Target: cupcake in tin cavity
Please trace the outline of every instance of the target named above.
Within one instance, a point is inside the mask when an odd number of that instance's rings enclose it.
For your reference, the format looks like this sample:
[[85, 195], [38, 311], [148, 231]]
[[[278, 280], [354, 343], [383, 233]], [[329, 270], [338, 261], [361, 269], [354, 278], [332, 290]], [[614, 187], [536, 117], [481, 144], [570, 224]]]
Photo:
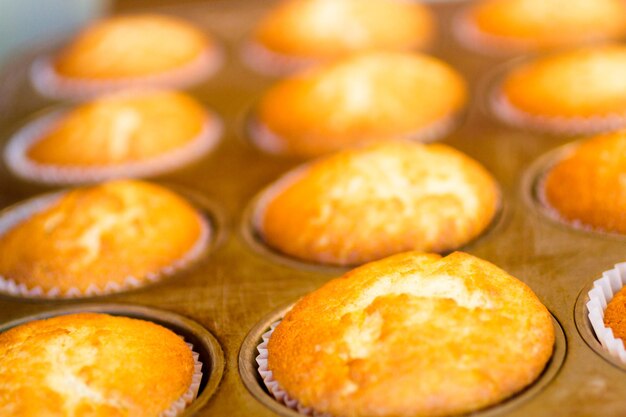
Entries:
[[117, 292], [145, 285], [186, 266], [200, 256], [207, 246], [210, 234], [209, 224], [189, 203], [168, 190], [156, 185], [136, 181], [120, 180], [86, 188], [81, 188], [33, 199], [10, 208], [0, 216], [0, 291], [13, 295], [50, 298], [72, 298]]
[[555, 341], [554, 327], [550, 313], [526, 285], [490, 263], [458, 251], [446, 257], [408, 252], [362, 266], [312, 292], [295, 304], [269, 336], [269, 341], [259, 346], [259, 370], [270, 392], [304, 414], [343, 416], [447, 416], [472, 412], [498, 403], [528, 387], [538, 378], [551, 357]]
[[358, 52], [369, 50], [405, 51], [424, 48], [431, 43], [435, 29], [434, 18], [429, 10], [419, 3], [390, 0], [283, 0], [266, 15], [256, 27], [251, 40], [243, 51], [244, 57], [251, 66], [261, 72], [273, 74], [283, 74]]
[[539, 197], [554, 217], [575, 227], [613, 233], [626, 234], [626, 173], [626, 129], [616, 132], [592, 137], [583, 142], [549, 168], [539, 185]]
[[467, 100], [466, 84], [460, 75], [445, 63], [429, 56], [409, 53], [381, 52], [372, 52], [357, 55], [295, 75], [279, 82], [266, 91], [256, 107], [251, 130], [252, 139], [257, 146], [268, 152], [306, 157], [311, 157], [338, 150], [352, 145], [386, 140], [392, 138], [408, 138], [420, 141], [427, 141], [439, 138], [452, 129]]
[[202, 365], [198, 360], [198, 356], [182, 338], [166, 328], [151, 322], [123, 317], [91, 313], [78, 313], [29, 322], [0, 333], [0, 397], [4, 399], [0, 404], [0, 414], [7, 416], [62, 416], [79, 415], [152, 417], [177, 417], [197, 395], [202, 375]]
[[625, 368], [626, 366], [626, 263], [620, 263], [610, 270], [604, 272], [601, 278], [594, 281], [592, 290], [588, 292], [589, 300], [586, 305], [590, 323], [598, 340], [606, 351]]
[[216, 145], [221, 132], [221, 124], [215, 115], [206, 111], [199, 102], [186, 94], [170, 91], [127, 91], [104, 96], [64, 111], [59, 111], [37, 119], [24, 127], [11, 138], [6, 148], [4, 158], [9, 169], [22, 178], [45, 183], [66, 184], [92, 182], [115, 178], [152, 176], [179, 168], [202, 157]]
[[561, 0], [481, 0], [464, 9], [455, 22], [455, 32], [459, 41], [471, 48], [486, 52], [505, 54], [551, 49], [587, 43], [618, 39], [626, 35], [626, 3], [621, 0], [572, 0], [565, 3]]
[[626, 46], [615, 44], [600, 46], [584, 47], [532, 59], [511, 69], [492, 93], [492, 103], [495, 113], [506, 122], [516, 126], [558, 134], [570, 134], [593, 133], [612, 130], [626, 125], [626, 79], [623, 75], [626, 71]]
[[79, 33], [55, 55], [43, 57], [34, 62], [31, 73], [33, 84], [42, 95], [58, 98], [82, 98], [131, 87], [145, 86], [162, 87], [185, 87], [199, 82], [211, 75], [220, 64], [221, 54], [215, 42], [208, 35], [184, 20], [170, 16], [151, 14], [116, 16], [96, 22]]
[[492, 221], [499, 205], [499, 190], [493, 178], [480, 164], [463, 154], [445, 145], [424, 145], [406, 141], [392, 141], [334, 154], [315, 161], [288, 173], [268, 187], [257, 200], [253, 213], [253, 227], [264, 242], [281, 253], [310, 262], [337, 265], [356, 265], [407, 250], [446, 252], [464, 245], [482, 233]]

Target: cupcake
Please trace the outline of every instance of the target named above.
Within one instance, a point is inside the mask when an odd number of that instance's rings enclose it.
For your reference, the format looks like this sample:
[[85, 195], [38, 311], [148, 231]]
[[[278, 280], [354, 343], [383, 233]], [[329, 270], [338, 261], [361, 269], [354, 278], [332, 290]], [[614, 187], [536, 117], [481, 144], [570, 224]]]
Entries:
[[404, 51], [424, 48], [432, 41], [434, 29], [434, 18], [426, 7], [418, 3], [389, 0], [283, 0], [269, 12], [257, 26], [252, 36], [251, 43], [245, 51], [245, 57], [252, 66], [263, 72], [276, 73], [285, 73], [361, 51], [374, 50]]
[[80, 32], [54, 56], [43, 58], [35, 62], [32, 72], [33, 83], [40, 93], [53, 97], [77, 97], [91, 96], [108, 91], [137, 86], [182, 87], [197, 83], [209, 76], [219, 66], [220, 54], [215, 43], [209, 36], [185, 21], [171, 16], [151, 14], [140, 14], [112, 17], [95, 23]]
[[460, 41], [473, 48], [485, 51], [506, 53], [554, 48], [566, 46], [622, 38], [626, 33], [626, 3], [621, 0], [569, 0], [566, 4], [561, 0], [481, 0], [471, 5], [461, 16], [457, 22], [456, 31]]
[[207, 244], [209, 232], [208, 224], [194, 208], [180, 197], [160, 186], [136, 181], [122, 180], [45, 196], [20, 204], [5, 212], [0, 218], [0, 291], [16, 295], [39, 297], [75, 297], [97, 295], [124, 290], [152, 282], [188, 264], [202, 253]]
[[626, 263], [615, 264], [613, 269], [603, 272], [602, 277], [594, 281], [592, 289], [588, 292], [587, 311], [587, 316], [597, 339], [603, 347], [598, 352], [606, 351], [613, 360], [615, 364], [626, 370]]
[[577, 227], [592, 229], [600, 231], [626, 234], [626, 168], [626, 131], [622, 130], [612, 133], [598, 136], [585, 140], [571, 152], [549, 169], [542, 182], [540, 193], [545, 205], [551, 209], [556, 217]]
[[492, 220], [500, 203], [498, 188], [492, 176], [477, 162], [448, 146], [436, 144], [426, 145], [405, 141], [393, 141], [338, 153], [303, 166], [283, 176], [262, 193], [254, 208], [253, 223], [257, 233], [266, 244], [283, 254], [310, 262], [339, 265], [359, 264], [407, 250], [419, 250], [429, 252], [446, 252], [464, 245], [482, 233]]
[[353, 145], [401, 137], [424, 141], [436, 139], [450, 130], [467, 100], [467, 94], [465, 82], [458, 73], [446, 64], [429, 56], [407, 53], [373, 52], [354, 56], [298, 74], [275, 84], [264, 94], [258, 104], [251, 132], [256, 145], [268, 152], [308, 157], [330, 152]]
[[505, 76], [494, 99], [495, 112], [508, 123], [519, 126], [565, 134], [592, 133], [614, 129], [626, 124], [626, 79], [623, 75], [626, 71], [626, 45], [606, 45], [595, 47], [586, 47], [533, 59], [514, 68]]
[[142, 320], [91, 313], [81, 313], [28, 322], [0, 334], [0, 393], [3, 399], [0, 403], [0, 414], [7, 416], [124, 416], [145, 417], [178, 416], [195, 397], [200, 384], [201, 368], [196, 355], [180, 336], [159, 325]]
[[10, 139], [5, 154], [5, 160], [9, 168], [20, 177], [44, 183], [74, 183], [91, 182], [114, 178], [150, 176], [166, 172], [190, 163], [206, 154], [216, 143], [221, 130], [220, 124], [216, 117], [205, 110], [199, 102], [186, 94], [170, 91], [135, 91], [107, 95], [77, 106], [66, 111], [61, 111], [42, 117], [27, 125]]
[[444, 416], [469, 413], [500, 402], [524, 389], [537, 379], [551, 357], [555, 340], [554, 326], [550, 314], [529, 287], [492, 264], [467, 254], [457, 252], [443, 258], [436, 255], [408, 252], [365, 265], [331, 281], [297, 302], [271, 334], [267, 345], [260, 345], [261, 373], [272, 394], [297, 401], [296, 408], [337, 416]]

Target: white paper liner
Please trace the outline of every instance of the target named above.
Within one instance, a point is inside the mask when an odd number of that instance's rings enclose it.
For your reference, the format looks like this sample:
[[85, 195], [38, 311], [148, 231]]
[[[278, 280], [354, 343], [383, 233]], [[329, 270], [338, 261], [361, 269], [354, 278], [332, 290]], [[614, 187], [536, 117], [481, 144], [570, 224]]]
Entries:
[[129, 78], [110, 80], [65, 77], [56, 72], [52, 63], [53, 58], [49, 56], [43, 56], [35, 60], [30, 69], [30, 76], [32, 84], [39, 93], [44, 96], [57, 99], [69, 99], [82, 100], [109, 92], [132, 88], [139, 88], [154, 87], [180, 89], [197, 84], [213, 75], [222, 66], [223, 54], [218, 46], [214, 45], [210, 49], [203, 52], [193, 61], [181, 67], [156, 74]]
[[[211, 233], [209, 224], [202, 216], [198, 215], [201, 227], [200, 235], [196, 243], [178, 260], [156, 272], [150, 272], [142, 280], [132, 276], [126, 277], [121, 283], [115, 282], [109, 282], [103, 288], [92, 284], [83, 291], [76, 287], [71, 287], [64, 292], [60, 288], [54, 287], [46, 291], [39, 286], [29, 287], [15, 280], [0, 275], [0, 293], [31, 298], [58, 299], [66, 299], [97, 296], [120, 292], [140, 287], [155, 282], [184, 268], [199, 257], [208, 246]], [[52, 194], [47, 194], [16, 205], [0, 215], [0, 237], [21, 222], [33, 215], [44, 210], [60, 199], [65, 192], [60, 192]]]
[[45, 164], [29, 159], [27, 153], [32, 146], [42, 139], [51, 126], [65, 115], [66, 111], [57, 111], [33, 121], [25, 126], [10, 138], [5, 150], [4, 159], [7, 166], [13, 173], [22, 178], [46, 184], [73, 184], [90, 183], [119, 178], [138, 178], [154, 176], [175, 170], [191, 163], [203, 157], [216, 146], [222, 133], [222, 125], [217, 116], [211, 112], [207, 113], [206, 120], [199, 134], [185, 145], [154, 157], [141, 161], [95, 166], [68, 166]]
[[192, 375], [192, 381], [190, 386], [187, 391], [166, 410], [160, 413], [158, 417], [176, 417], [182, 413], [197, 396], [201, 382], [202, 376], [202, 363], [199, 359], [199, 354], [193, 350], [193, 345], [189, 343], [186, 343], [192, 353], [194, 364], [194, 371]]
[[612, 330], [604, 325], [604, 313], [608, 303], [612, 300], [614, 296], [622, 287], [626, 286], [626, 262], [615, 265], [613, 269], [604, 272], [601, 278], [594, 281], [592, 290], [588, 291], [589, 300], [586, 305], [589, 319], [596, 336], [601, 344], [610, 354], [613, 358], [618, 359], [621, 363], [626, 365], [626, 351], [623, 340], [614, 336]]
[[[265, 152], [278, 155], [283, 154], [289, 154], [284, 140], [254, 116], [249, 122], [249, 133], [252, 143], [258, 148]], [[435, 141], [443, 137], [452, 131], [456, 127], [460, 114], [457, 112], [442, 118], [431, 123], [412, 133], [399, 136], [398, 139], [405, 139], [423, 143], [427, 143]], [[355, 143], [346, 145], [346, 148], [359, 145], [359, 143]], [[331, 153], [331, 151], [325, 153]]]
[[312, 408], [303, 406], [300, 402], [289, 395], [273, 377], [273, 372], [268, 367], [268, 350], [267, 348], [268, 342], [274, 330], [282, 320], [271, 323], [270, 329], [262, 335], [262, 343], [257, 346], [257, 350], [259, 354], [256, 358], [259, 373], [262, 378], [265, 385], [273, 397], [279, 402], [303, 415], [318, 417], [332, 417], [327, 413], [323, 413], [313, 410]]
[[272, 51], [264, 46], [255, 41], [249, 40], [243, 46], [240, 54], [243, 61], [246, 65], [255, 71], [263, 75], [270, 76], [285, 76], [314, 66], [323, 61], [310, 58], [296, 57], [282, 54]]
[[626, 114], [622, 115], [617, 114], [601, 116], [576, 117], [547, 116], [530, 114], [514, 106], [504, 95], [498, 86], [497, 91], [493, 91], [490, 99], [492, 108], [494, 112], [501, 120], [510, 125], [517, 127], [540, 131], [552, 134], [558, 134], [570, 136], [582, 134], [592, 134], [605, 132], [618, 129], [622, 127], [626, 126]]

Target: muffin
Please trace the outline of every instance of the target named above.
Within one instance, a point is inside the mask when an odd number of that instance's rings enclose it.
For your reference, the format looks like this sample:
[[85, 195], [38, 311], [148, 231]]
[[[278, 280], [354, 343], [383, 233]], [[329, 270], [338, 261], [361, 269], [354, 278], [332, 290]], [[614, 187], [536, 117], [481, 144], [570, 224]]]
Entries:
[[193, 352], [180, 336], [159, 325], [142, 320], [91, 313], [79, 313], [28, 322], [0, 334], [0, 399], [0, 414], [7, 416], [112, 416], [157, 417], [170, 410], [180, 412], [175, 404], [180, 399], [190, 402], [195, 396], [200, 382]]
[[595, 47], [586, 47], [533, 59], [511, 70], [505, 77], [496, 98], [495, 109], [499, 116], [509, 123], [516, 125], [560, 133], [589, 133], [610, 130], [624, 125], [626, 121], [626, 79], [623, 75], [626, 71], [626, 45], [606, 45]]
[[5, 154], [6, 163], [12, 171], [23, 178], [48, 183], [75, 183], [97, 181], [114, 178], [150, 176], [169, 171], [198, 159], [208, 152], [216, 144], [221, 128], [217, 118], [205, 110], [199, 102], [184, 93], [170, 91], [135, 91], [107, 95], [79, 105], [67, 111], [62, 111], [40, 118], [29, 124], [10, 139]]
[[171, 16], [152, 14], [139, 14], [111, 17], [92, 24], [79, 33], [55, 55], [38, 61], [33, 68], [33, 82], [42, 94], [57, 97], [79, 97], [132, 86], [143, 85], [178, 87], [194, 84], [209, 76], [219, 63], [219, 53], [215, 42], [206, 34], [186, 21]]
[[457, 23], [457, 34], [462, 42], [471, 47], [482, 50], [507, 53], [534, 50], [542, 50], [598, 41], [617, 39], [626, 35], [626, 4], [621, 0], [569, 0], [566, 4], [561, 0], [482, 0], [475, 3], [467, 9]]
[[209, 232], [207, 223], [189, 203], [163, 187], [138, 181], [120, 180], [91, 187], [72, 190], [24, 203], [5, 213], [0, 219], [0, 274], [2, 281], [1, 290], [21, 295], [59, 297], [74, 297], [119, 291], [152, 282], [197, 258], [206, 246]]
[[449, 130], [468, 99], [465, 82], [458, 73], [446, 64], [429, 56], [407, 53], [373, 52], [353, 56], [328, 65], [298, 74], [277, 83], [263, 95], [256, 109], [255, 126], [252, 130], [253, 139], [258, 146], [269, 152], [308, 157], [330, 152], [352, 145], [403, 137], [421, 140], [430, 140], [440, 137]]
[[490, 263], [467, 254], [457, 252], [443, 258], [436, 255], [408, 252], [365, 265], [332, 281], [298, 301], [271, 334], [267, 347], [267, 368], [282, 391], [305, 407], [336, 416], [444, 416], [467, 413], [495, 404], [520, 391], [536, 380], [551, 357], [555, 341], [554, 326], [550, 314], [528, 286]]
[[589, 228], [601, 231], [626, 234], [626, 169], [626, 131], [623, 130], [586, 139], [570, 153], [549, 169], [543, 181], [541, 193], [545, 204], [553, 210], [557, 217], [578, 227]]
[[268, 13], [256, 27], [245, 56], [251, 65], [264, 72], [277, 73], [284, 73], [358, 52], [368, 50], [404, 51], [425, 48], [433, 38], [434, 26], [434, 18], [426, 7], [417, 3], [388, 0], [283, 0]]
[[612, 269], [603, 272], [601, 277], [594, 281], [591, 290], [587, 292], [588, 299], [586, 306], [588, 320], [584, 325], [591, 325], [596, 337], [603, 349], [599, 349], [593, 345], [594, 341], [590, 341], [590, 346], [600, 353], [607, 353], [608, 359], [619, 367], [626, 369], [626, 267], [626, 263], [618, 263]]
[[493, 219], [499, 204], [498, 188], [493, 178], [480, 164], [458, 151], [441, 144], [426, 145], [405, 141], [394, 141], [337, 153], [301, 167], [285, 175], [266, 189], [258, 200], [254, 209], [253, 221], [256, 231], [267, 245], [282, 253], [305, 261], [338, 265], [352, 265], [366, 262], [411, 249], [432, 252], [446, 252], [466, 244], [483, 232]]

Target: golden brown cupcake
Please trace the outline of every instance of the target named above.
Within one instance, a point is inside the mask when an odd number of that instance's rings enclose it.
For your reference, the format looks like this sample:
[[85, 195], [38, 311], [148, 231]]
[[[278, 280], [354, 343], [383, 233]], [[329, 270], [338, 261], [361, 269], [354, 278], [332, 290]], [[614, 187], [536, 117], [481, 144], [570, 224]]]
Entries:
[[81, 313], [28, 322], [0, 334], [0, 404], [0, 414], [7, 416], [44, 416], [158, 417], [193, 388], [195, 371], [193, 353], [180, 336], [161, 326], [142, 320], [91, 313]]
[[207, 223], [192, 206], [180, 197], [160, 186], [136, 181], [120, 180], [91, 187], [72, 190], [52, 198], [48, 196], [19, 205], [4, 215], [0, 240], [0, 274], [3, 278], [2, 291], [16, 294], [34, 296], [71, 297], [100, 294], [117, 291], [151, 282], [197, 258], [206, 245], [209, 231]]
[[623, 287], [613, 298], [607, 305], [605, 312], [604, 319], [605, 326], [609, 328], [613, 331], [614, 337], [624, 340], [626, 340], [626, 287]]
[[80, 105], [64, 112], [60, 112], [38, 119], [24, 128], [11, 139], [5, 155], [6, 164], [17, 174], [25, 178], [50, 183], [73, 183], [95, 181], [117, 177], [148, 176], [174, 169], [203, 156], [216, 143], [221, 126], [215, 117], [210, 114], [193, 98], [183, 93], [170, 91], [137, 91], [108, 95]]
[[341, 57], [356, 52], [372, 50], [404, 51], [423, 48], [429, 44], [433, 36], [434, 28], [434, 20], [430, 12], [425, 6], [412, 2], [400, 2], [393, 0], [284, 0], [268, 13], [255, 29], [252, 39], [252, 45], [247, 52], [250, 63], [261, 70], [269, 72], [284, 72]]
[[264, 94], [256, 110], [256, 126], [252, 132], [257, 145], [267, 151], [308, 157], [330, 152], [353, 145], [402, 137], [429, 140], [441, 136], [451, 128], [455, 118], [465, 105], [467, 92], [464, 81], [458, 73], [446, 64], [429, 56], [406, 53], [374, 52], [355, 56], [299, 74], [277, 83]]
[[162, 86], [182, 86], [194, 83], [206, 77], [216, 67], [219, 56], [216, 44], [208, 35], [184, 20], [170, 16], [153, 14], [136, 14], [138, 15], [117, 16], [96, 22], [79, 33], [53, 57], [47, 62], [40, 61], [34, 69], [34, 83], [45, 94], [55, 96], [74, 96], [89, 95], [139, 84]]
[[481, 0], [471, 5], [460, 20], [457, 33], [463, 42], [472, 47], [485, 50], [508, 53], [523, 50], [538, 50], [620, 38], [626, 34], [626, 4], [621, 0], [572, 0], [565, 3], [561, 0]]
[[488, 262], [460, 252], [444, 257], [408, 252], [365, 265], [332, 281], [298, 301], [272, 333], [267, 346], [268, 368], [281, 388], [304, 407], [338, 416], [444, 416], [467, 413], [495, 404], [520, 391], [538, 378], [552, 354], [555, 338], [551, 315], [528, 286]]
[[603, 46], [581, 48], [534, 59], [515, 68], [508, 73], [502, 83], [495, 109], [506, 121], [518, 125], [564, 133], [578, 133], [608, 130], [624, 125], [626, 121], [626, 79], [623, 75], [626, 71], [626, 45], [607, 45]]
[[316, 161], [288, 173], [269, 187], [258, 200], [254, 213], [254, 226], [264, 241], [270, 246], [283, 253], [306, 261], [342, 265], [359, 264], [411, 249], [424, 251], [445, 252], [464, 245], [484, 231], [495, 215], [499, 201], [498, 188], [493, 178], [480, 164], [463, 154], [445, 145], [424, 145], [406, 141], [400, 142], [393, 141], [363, 148], [341, 152]]
[[611, 232], [626, 234], [626, 170], [626, 130], [594, 137], [585, 141], [552, 167], [545, 176], [542, 190], [545, 203], [555, 211], [558, 217], [577, 226]]

